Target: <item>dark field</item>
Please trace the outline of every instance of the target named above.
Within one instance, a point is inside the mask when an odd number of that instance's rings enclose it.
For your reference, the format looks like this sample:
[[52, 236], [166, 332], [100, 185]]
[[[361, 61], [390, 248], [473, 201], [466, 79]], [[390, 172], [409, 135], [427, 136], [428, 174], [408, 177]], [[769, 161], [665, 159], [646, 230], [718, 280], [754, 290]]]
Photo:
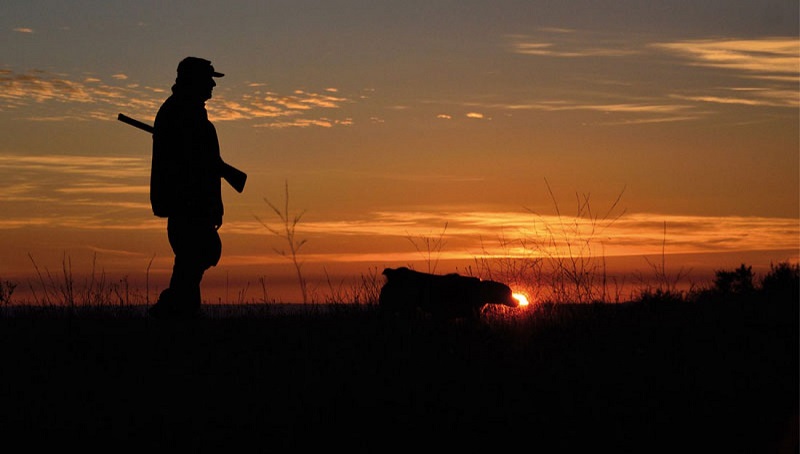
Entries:
[[535, 309], [488, 312], [480, 323], [384, 318], [374, 306], [299, 306], [301, 310], [283, 313], [275, 305], [229, 309], [207, 306], [202, 320], [164, 322], [144, 317], [142, 308], [0, 309], [0, 351], [3, 357], [0, 433], [5, 444], [21, 441], [28, 449], [47, 444], [63, 448], [100, 448], [111, 453], [148, 449], [214, 452], [303, 451], [314, 448], [372, 452], [416, 450], [558, 452], [613, 449], [605, 452], [797, 452], [798, 376], [798, 304], [770, 305], [756, 303], [704, 304], [681, 302], [645, 302], [625, 304], [542, 305]]

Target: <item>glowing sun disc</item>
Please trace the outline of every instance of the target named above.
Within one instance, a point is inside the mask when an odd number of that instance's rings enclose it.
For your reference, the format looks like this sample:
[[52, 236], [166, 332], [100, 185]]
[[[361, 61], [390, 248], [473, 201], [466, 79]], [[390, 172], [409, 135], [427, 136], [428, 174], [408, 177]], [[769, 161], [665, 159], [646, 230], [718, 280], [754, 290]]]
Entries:
[[513, 292], [512, 297], [518, 300], [520, 306], [528, 306], [529, 302], [527, 298], [524, 294], [520, 293], [514, 293]]

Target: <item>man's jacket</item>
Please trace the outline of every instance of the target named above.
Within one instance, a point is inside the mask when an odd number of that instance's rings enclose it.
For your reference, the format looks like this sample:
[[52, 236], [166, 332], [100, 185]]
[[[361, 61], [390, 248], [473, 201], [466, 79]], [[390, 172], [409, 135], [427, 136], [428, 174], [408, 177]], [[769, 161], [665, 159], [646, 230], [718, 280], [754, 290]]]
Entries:
[[150, 189], [151, 206], [155, 215], [160, 217], [183, 216], [209, 222], [217, 226], [222, 224], [223, 208], [221, 193], [221, 159], [218, 139], [215, 128], [208, 119], [204, 102], [181, 95], [173, 86], [173, 93], [163, 104], [157, 114], [154, 126]]

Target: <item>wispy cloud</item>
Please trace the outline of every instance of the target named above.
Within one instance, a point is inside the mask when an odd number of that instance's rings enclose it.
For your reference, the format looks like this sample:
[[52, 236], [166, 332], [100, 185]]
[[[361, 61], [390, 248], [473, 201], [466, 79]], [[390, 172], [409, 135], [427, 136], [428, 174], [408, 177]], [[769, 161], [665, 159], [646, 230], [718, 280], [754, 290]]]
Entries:
[[796, 37], [768, 37], [748, 39], [727, 38], [723, 39], [703, 39], [645, 43], [642, 39], [630, 39], [629, 35], [625, 38], [611, 34], [602, 34], [576, 30], [543, 28], [533, 35], [511, 35], [507, 37], [512, 52], [527, 55], [576, 58], [589, 57], [627, 57], [651, 54], [655, 51], [665, 51], [684, 57], [693, 65], [720, 68], [749, 73], [749, 77], [798, 81], [800, 66], [800, 39]]
[[[603, 119], [602, 125], [659, 123], [694, 120], [706, 116], [706, 112], [700, 110], [689, 102], [669, 102], [682, 98], [666, 96], [661, 102], [640, 102], [599, 103], [593, 100], [570, 99], [507, 103], [461, 103], [466, 107], [513, 112], [516, 111], [575, 112], [579, 111], [598, 112], [606, 114], [621, 114], [627, 117], [614, 120]], [[471, 113], [466, 115], [471, 118], [484, 118], [478, 113]]]
[[774, 76], [782, 76], [796, 80], [800, 77], [798, 64], [800, 63], [800, 39], [793, 37], [771, 37], [758, 39], [713, 39], [691, 40], [650, 44], [652, 47], [673, 52], [688, 59], [692, 64], [726, 69], [746, 73], [755, 78]]
[[342, 119], [331, 119], [327, 118], [311, 119], [298, 118], [293, 120], [277, 121], [255, 125], [258, 127], [262, 127], [275, 129], [294, 128], [305, 128], [314, 126], [318, 127], [329, 128], [339, 125], [344, 126], [349, 126], [353, 124], [353, 120], [348, 118]]
[[712, 39], [654, 43], [651, 47], [674, 54], [685, 59], [688, 65], [722, 70], [733, 76], [750, 82], [751, 86], [709, 87], [703, 93], [680, 94], [672, 95], [676, 98], [706, 103], [752, 106], [785, 107], [795, 108], [800, 106], [800, 94], [797, 90], [797, 86], [800, 81], [800, 39], [793, 37], [769, 37], [757, 39]]
[[82, 183], [57, 189], [57, 192], [65, 194], [149, 194], [149, 185], [139, 185], [103, 184]]
[[[691, 253], [714, 253], [769, 250], [790, 250], [800, 248], [800, 227], [796, 219], [734, 216], [688, 216], [651, 213], [632, 213], [605, 221], [569, 216], [539, 215], [528, 212], [466, 211], [385, 211], [372, 213], [360, 219], [304, 221], [297, 229], [299, 234], [312, 235], [321, 240], [336, 242], [335, 238], [343, 236], [369, 236], [373, 245], [392, 244], [403, 247], [396, 250], [386, 249], [382, 255], [407, 253], [408, 238], [434, 238], [443, 233], [448, 246], [444, 251], [448, 259], [469, 259], [483, 255], [507, 255], [551, 257], [568, 255], [570, 250], [595, 256], [637, 256]], [[226, 224], [226, 231], [231, 234], [264, 235], [264, 227], [255, 221]], [[395, 239], [396, 243], [387, 243], [386, 239]]]
[[527, 35], [519, 34], [507, 36], [511, 51], [518, 54], [545, 57], [568, 58], [606, 57], [625, 57], [642, 53], [637, 47], [628, 40], [624, 40], [610, 35], [570, 29], [548, 28], [541, 28], [536, 35]]
[[149, 158], [51, 155], [29, 155], [0, 153], [0, 200], [7, 223], [3, 223], [4, 229], [28, 225], [43, 225], [76, 228], [100, 228], [104, 225], [113, 226], [123, 226], [130, 223], [131, 219], [146, 218], [143, 214], [150, 210], [148, 194]]
[[323, 89], [324, 93], [318, 93], [305, 90], [295, 90], [291, 95], [281, 95], [275, 92], [259, 90], [262, 84], [247, 84], [251, 88], [256, 88], [255, 91], [247, 92], [236, 99], [232, 99], [225, 95], [220, 95], [213, 100], [214, 106], [208, 110], [211, 120], [220, 121], [243, 120], [269, 120], [253, 125], [257, 127], [265, 127], [278, 129], [292, 127], [304, 127], [315, 126], [328, 128], [339, 125], [344, 126], [352, 124], [352, 119], [347, 118], [333, 119], [318, 116], [317, 112], [321, 110], [335, 110], [350, 102], [349, 98], [332, 95], [339, 91], [330, 87]]
[[133, 218], [122, 218], [116, 219], [100, 218], [87, 215], [71, 215], [55, 213], [51, 216], [43, 216], [0, 220], [0, 230], [5, 230], [36, 227], [44, 227], [58, 229], [69, 229], [77, 231], [128, 231], [147, 230], [162, 231], [164, 227], [162, 220], [152, 217], [141, 216]]
[[35, 33], [34, 32], [34, 30], [32, 28], [26, 27], [17, 27], [12, 30], [15, 32], [29, 34]]
[[[652, 98], [659, 101], [649, 103], [631, 102], [603, 104], [574, 100], [555, 100], [507, 105], [509, 109], [527, 109], [557, 111], [568, 110], [594, 110], [606, 112], [625, 113], [637, 116], [603, 123], [608, 124], [635, 124], [689, 120], [707, 117], [709, 106], [800, 107], [800, 93], [796, 90], [800, 79], [800, 40], [796, 37], [768, 37], [748, 39], [705, 39], [659, 42], [648, 42], [642, 37], [625, 41], [611, 34], [600, 34], [568, 29], [541, 29], [532, 35], [512, 35], [508, 37], [511, 52], [538, 57], [584, 58], [588, 57], [609, 58], [621, 65], [646, 65], [649, 58], [659, 55], [670, 54], [682, 60], [686, 67], [722, 71], [722, 76], [728, 76], [731, 84], [727, 86], [719, 84], [723, 79], [697, 76], [693, 83], [682, 87], [665, 83], [663, 93], [652, 93]], [[703, 86], [702, 80], [715, 80], [715, 85]], [[600, 73], [597, 80], [607, 80]], [[626, 84], [642, 82], [631, 79]], [[599, 83], [593, 78], [590, 83]]]
[[[75, 77], [36, 70], [21, 73], [10, 70], [0, 70], [0, 111], [14, 111], [28, 120], [49, 121], [61, 121], [69, 119], [113, 119], [120, 110], [135, 117], [152, 118], [168, 92], [166, 89], [143, 86], [130, 81], [130, 76], [120, 73], [110, 75], [111, 82], [105, 82], [95, 75]], [[262, 83], [249, 83], [243, 88], [232, 88], [216, 94], [209, 104], [209, 116], [214, 121], [259, 120], [270, 120], [258, 125], [277, 128], [293, 126], [305, 127], [309, 126], [330, 127], [351, 125], [354, 121], [348, 117], [331, 119], [329, 115], [320, 115], [324, 111], [334, 111], [354, 101], [340, 94], [338, 89], [329, 86], [318, 92], [298, 89], [286, 94], [262, 90]], [[298, 119], [287, 122], [286, 117]]]
[[726, 104], [750, 106], [791, 107], [796, 107], [800, 105], [800, 93], [780, 89], [776, 90], [762, 89], [755, 89], [738, 92], [732, 91], [735, 89], [722, 89], [723, 93], [719, 95], [697, 95], [695, 96], [674, 94], [669, 96], [677, 99], [701, 102], [705, 103]]
[[11, 175], [26, 171], [44, 172], [46, 174], [77, 174], [91, 176], [102, 176], [108, 178], [115, 178], [144, 177], [149, 175], [149, 162], [146, 158], [60, 155], [29, 155], [0, 153], [0, 171], [7, 172]]
[[134, 88], [104, 83], [97, 77], [80, 77], [81, 80], [58, 74], [37, 70], [19, 73], [8, 70], [0, 70], [0, 111], [15, 111], [26, 118], [35, 120], [84, 119], [93, 118], [93, 114], [98, 111], [107, 111], [106, 118], [111, 118], [122, 108], [134, 114], [157, 110], [160, 100], [153, 96], [157, 91], [146, 88]]

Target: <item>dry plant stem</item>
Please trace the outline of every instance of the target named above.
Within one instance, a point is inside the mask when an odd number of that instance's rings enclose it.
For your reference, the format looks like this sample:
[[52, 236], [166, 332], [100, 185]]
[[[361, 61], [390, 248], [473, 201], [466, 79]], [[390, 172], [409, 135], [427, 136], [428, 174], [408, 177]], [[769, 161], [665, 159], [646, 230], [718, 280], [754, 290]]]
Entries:
[[268, 294], [267, 289], [266, 280], [265, 276], [260, 276], [259, 278], [259, 282], [261, 287], [262, 293], [262, 298], [261, 302], [264, 304], [268, 304], [269, 300], [268, 299]]
[[558, 302], [582, 302], [605, 301], [608, 294], [606, 287], [608, 282], [603, 254], [601, 254], [602, 261], [598, 264], [598, 259], [593, 252], [593, 247], [601, 235], [624, 214], [624, 210], [618, 215], [611, 217], [618, 205], [624, 192], [624, 188], [603, 216], [598, 216], [592, 211], [589, 194], [576, 195], [576, 214], [570, 222], [562, 215], [558, 202], [548, 181], [544, 179], [556, 212], [557, 225], [544, 224], [547, 239], [541, 246], [550, 266], [550, 284], [553, 301]]
[[298, 255], [301, 248], [306, 242], [306, 239], [298, 240], [296, 234], [296, 228], [302, 217], [305, 213], [305, 210], [298, 214], [290, 217], [289, 210], [289, 195], [288, 182], [285, 182], [285, 197], [283, 210], [279, 209], [271, 202], [267, 198], [263, 198], [268, 205], [279, 218], [282, 224], [281, 230], [276, 229], [268, 225], [256, 216], [257, 220], [274, 235], [281, 237], [286, 240], [289, 248], [288, 254], [285, 250], [274, 249], [275, 253], [288, 258], [293, 262], [304, 305], [308, 302], [308, 296], [307, 283], [302, 274], [302, 267], [303, 263], [299, 260]]
[[691, 270], [685, 270], [682, 266], [678, 271], [674, 277], [670, 277], [666, 269], [666, 254], [667, 228], [666, 221], [663, 222], [663, 233], [661, 257], [660, 264], [656, 264], [652, 262], [645, 256], [645, 260], [654, 272], [657, 287], [655, 290], [665, 294], [673, 294], [677, 293], [677, 288], [678, 282], [688, 274]]
[[[416, 239], [408, 234], [406, 237], [420, 254], [426, 262], [428, 270], [427, 273], [435, 273], [438, 264], [441, 251], [446, 242], [443, 239], [449, 223], [446, 222], [442, 231], [437, 238], [432, 238], [425, 236], [420, 236]], [[418, 240], [425, 245], [424, 250], [417, 241]]]
[[[477, 270], [477, 277], [490, 280], [497, 280], [506, 283], [516, 290], [523, 290], [529, 297], [537, 301], [541, 300], [541, 284], [543, 280], [542, 273], [543, 261], [537, 244], [530, 244], [529, 240], [525, 238], [509, 240], [502, 231], [498, 241], [501, 252], [496, 254], [489, 251], [481, 238], [481, 245], [482, 255], [474, 260]], [[470, 266], [466, 274], [475, 275]]]
[[42, 271], [31, 254], [28, 254], [38, 277], [38, 290], [35, 282], [28, 282], [32, 300], [24, 301], [28, 304], [50, 307], [64, 306], [70, 309], [76, 309], [80, 307], [100, 307], [115, 304], [122, 306], [140, 304], [144, 301], [148, 301], [147, 294], [143, 294], [138, 288], [132, 287], [128, 276], [124, 276], [113, 282], [109, 280], [104, 270], [98, 271], [96, 255], [94, 256], [90, 273], [79, 284], [74, 276], [71, 258], [65, 254], [62, 259], [60, 276], [55, 276], [45, 267]]
[[146, 303], [149, 307], [150, 303], [150, 300], [149, 295], [150, 297], [149, 278], [150, 270], [155, 257], [155, 253], [151, 258], [147, 266], [146, 270], [145, 287], [146, 285], [145, 293], [145, 297]]
[[32, 255], [28, 252], [28, 256], [32, 263], [38, 277], [39, 281], [42, 286], [42, 290], [44, 295], [42, 300], [40, 300], [32, 283], [29, 282], [29, 287], [33, 296], [34, 303], [38, 305], [44, 304], [45, 305], [49, 305], [49, 300], [47, 288], [45, 281], [39, 268]]
[[17, 285], [17, 284], [11, 281], [4, 281], [0, 278], [0, 302], [7, 306], [11, 304], [11, 298]]

